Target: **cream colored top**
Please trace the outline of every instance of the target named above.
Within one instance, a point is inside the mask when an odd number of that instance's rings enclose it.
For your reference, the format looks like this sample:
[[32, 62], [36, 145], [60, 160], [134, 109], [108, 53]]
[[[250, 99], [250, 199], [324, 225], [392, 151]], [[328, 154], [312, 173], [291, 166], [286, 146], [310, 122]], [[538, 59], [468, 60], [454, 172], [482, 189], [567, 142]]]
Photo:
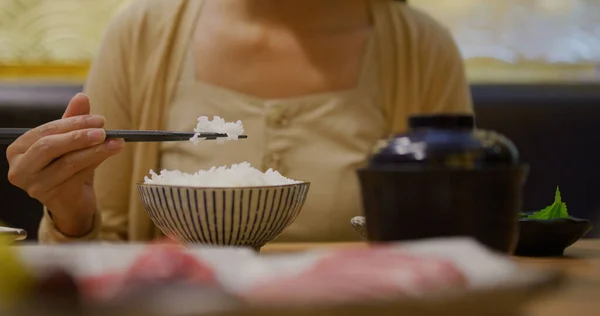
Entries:
[[362, 214], [359, 187], [355, 173], [356, 168], [362, 165], [377, 141], [386, 136], [384, 119], [378, 96], [376, 69], [369, 42], [363, 56], [362, 70], [355, 88], [350, 90], [284, 99], [266, 100], [196, 81], [193, 55], [188, 52], [172, 106], [168, 109], [166, 129], [171, 130], [193, 130], [196, 120], [192, 118], [204, 115], [219, 115], [229, 121], [242, 119], [248, 139], [241, 141], [218, 144], [214, 142], [203, 142], [198, 146], [188, 143], [164, 143], [161, 147], [161, 168], [191, 172], [204, 168], [247, 161], [254, 166], [263, 170], [273, 168], [288, 177], [310, 181], [311, 186], [306, 203], [297, 219], [278, 240], [297, 241], [328, 241], [357, 239], [349, 224], [350, 217]]
[[428, 16], [403, 4], [389, 0], [370, 0], [375, 30], [364, 54], [361, 74], [355, 89], [281, 100], [266, 100], [196, 81], [189, 46], [190, 38], [202, 6], [202, 0], [138, 0], [112, 22], [86, 84], [86, 92], [91, 99], [93, 112], [107, 117], [107, 128], [124, 129], [158, 129], [191, 130], [195, 125], [195, 117], [218, 115], [229, 121], [242, 119], [249, 139], [220, 145], [209, 141], [196, 146], [189, 143], [147, 143], [127, 144], [123, 153], [108, 160], [97, 170], [95, 180], [98, 208], [94, 229], [87, 235], [76, 239], [70, 238], [57, 231], [46, 213], [40, 226], [40, 241], [48, 243], [99, 239], [113, 241], [144, 241], [161, 236], [142, 207], [135, 186], [152, 169], [164, 168], [191, 171], [212, 166], [247, 161], [261, 168], [275, 168], [287, 176], [312, 182], [308, 199], [299, 218], [278, 241], [317, 241], [349, 240], [357, 238], [350, 228], [349, 219], [361, 212], [360, 195], [355, 170], [364, 163], [376, 142], [387, 135], [406, 130], [406, 118], [413, 113], [471, 113], [472, 108], [461, 57], [449, 33]]

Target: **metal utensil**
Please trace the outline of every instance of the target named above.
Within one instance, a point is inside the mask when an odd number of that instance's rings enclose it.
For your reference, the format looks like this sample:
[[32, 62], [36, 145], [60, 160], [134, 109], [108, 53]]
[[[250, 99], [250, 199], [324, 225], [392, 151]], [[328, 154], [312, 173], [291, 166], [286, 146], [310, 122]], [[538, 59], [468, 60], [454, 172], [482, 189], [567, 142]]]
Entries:
[[10, 237], [14, 241], [21, 241], [26, 239], [27, 237], [27, 233], [26, 231], [22, 229], [6, 227], [0, 226], [0, 236], [2, 237], [6, 236]]

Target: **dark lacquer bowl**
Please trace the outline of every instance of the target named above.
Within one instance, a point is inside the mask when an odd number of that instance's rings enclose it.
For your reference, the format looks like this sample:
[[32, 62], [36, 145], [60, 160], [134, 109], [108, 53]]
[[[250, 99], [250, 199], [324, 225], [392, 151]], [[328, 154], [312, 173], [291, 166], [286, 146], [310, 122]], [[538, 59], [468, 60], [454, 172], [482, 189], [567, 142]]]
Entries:
[[[534, 256], [538, 257], [547, 256], [562, 256], [566, 248], [567, 248], [586, 235], [592, 228], [592, 226], [589, 220], [572, 217], [547, 220], [542, 220], [523, 218], [519, 218], [519, 237], [515, 255], [522, 256]], [[533, 213], [527, 213], [528, 215]]]
[[[520, 162], [517, 148], [509, 139], [498, 133], [475, 128], [474, 117], [470, 115], [452, 114], [416, 115], [410, 117], [408, 123], [409, 129], [405, 133], [395, 134], [369, 160], [368, 165], [357, 170], [360, 183], [365, 218], [365, 232], [370, 242], [389, 242], [453, 236], [471, 236], [490, 248], [506, 253], [513, 253], [517, 240], [517, 221], [522, 202], [522, 189], [529, 169], [527, 165]], [[360, 227], [360, 223], [354, 223], [354, 227]]]

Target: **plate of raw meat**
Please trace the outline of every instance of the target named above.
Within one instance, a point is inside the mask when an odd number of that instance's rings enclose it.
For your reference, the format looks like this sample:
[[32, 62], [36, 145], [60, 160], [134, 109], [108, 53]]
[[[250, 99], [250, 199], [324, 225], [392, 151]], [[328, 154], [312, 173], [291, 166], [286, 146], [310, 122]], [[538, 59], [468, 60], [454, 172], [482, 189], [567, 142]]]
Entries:
[[[446, 315], [458, 313], [470, 315], [508, 315], [518, 312], [523, 305], [543, 292], [554, 289], [561, 284], [561, 275], [553, 271], [533, 270], [519, 266], [508, 257], [491, 251], [471, 239], [453, 238], [339, 249], [323, 249], [299, 253], [260, 255], [248, 249], [227, 248], [187, 247], [174, 244], [134, 245], [89, 244], [62, 246], [26, 246], [13, 248], [23, 267], [32, 277], [26, 284], [33, 284], [28, 291], [23, 291], [21, 304], [17, 304], [20, 314], [38, 315], [31, 310], [43, 306], [46, 313], [59, 302], [67, 302], [61, 308], [85, 310], [85, 315], [103, 314], [120, 315], [134, 314], [179, 316], [190, 315], [393, 315]], [[60, 315], [69, 315], [62, 309]]]

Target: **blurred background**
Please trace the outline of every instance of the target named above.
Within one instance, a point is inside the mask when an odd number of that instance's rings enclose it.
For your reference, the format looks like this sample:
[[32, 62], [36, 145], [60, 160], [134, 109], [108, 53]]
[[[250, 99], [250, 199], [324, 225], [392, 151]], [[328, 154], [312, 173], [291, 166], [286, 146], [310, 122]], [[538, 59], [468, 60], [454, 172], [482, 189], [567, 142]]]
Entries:
[[[409, 0], [410, 4], [431, 14], [452, 30], [466, 60], [470, 79], [475, 83], [490, 82], [502, 83], [563, 82], [576, 83], [599, 81], [600, 75], [600, 1], [594, 0]], [[79, 82], [85, 78], [87, 68], [94, 55], [107, 24], [113, 15], [132, 0], [0, 0], [0, 78], [10, 81], [38, 81], [42, 79], [64, 82]]]
[[[498, 130], [517, 143], [523, 160], [532, 166], [526, 188], [525, 211], [535, 210], [551, 203], [556, 185], [560, 187], [572, 215], [594, 219], [600, 217], [600, 148], [600, 132], [596, 127], [600, 122], [600, 0], [408, 0], [409, 4], [428, 12], [451, 29], [464, 57], [474, 99], [479, 128]], [[127, 5], [132, 0], [0, 0], [0, 127], [32, 127], [59, 118], [70, 97], [79, 91], [106, 27], [112, 16]], [[28, 230], [31, 239], [36, 239], [37, 224], [41, 215], [41, 206], [6, 181], [7, 162], [0, 158], [0, 222]], [[0, 145], [0, 151], [4, 152], [6, 146]], [[595, 229], [590, 236], [599, 235]]]

